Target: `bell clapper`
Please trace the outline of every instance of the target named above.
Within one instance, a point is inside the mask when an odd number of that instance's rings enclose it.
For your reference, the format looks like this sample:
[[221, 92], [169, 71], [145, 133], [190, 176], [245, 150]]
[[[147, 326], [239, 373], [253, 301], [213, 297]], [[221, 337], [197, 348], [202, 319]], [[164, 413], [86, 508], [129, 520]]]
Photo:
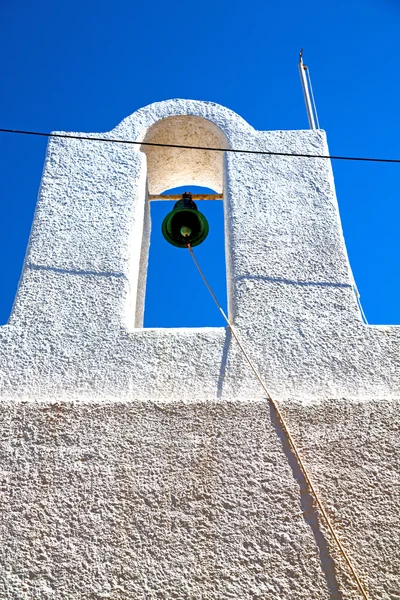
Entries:
[[182, 226], [180, 230], [181, 235], [184, 237], [188, 237], [190, 236], [192, 232], [190, 228], [186, 226]]

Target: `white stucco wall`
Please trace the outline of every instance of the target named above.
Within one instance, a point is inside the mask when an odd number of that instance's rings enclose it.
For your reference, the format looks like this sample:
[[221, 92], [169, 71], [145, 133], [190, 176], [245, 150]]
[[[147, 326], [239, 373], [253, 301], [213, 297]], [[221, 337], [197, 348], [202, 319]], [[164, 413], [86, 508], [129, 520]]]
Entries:
[[[365, 326], [354, 297], [329, 160], [226, 153], [182, 162], [178, 152], [141, 151], [141, 147], [52, 138], [49, 143], [37, 209], [20, 285], [9, 324], [0, 329], [0, 380], [3, 440], [0, 446], [4, 490], [0, 598], [184, 598], [193, 599], [357, 598], [336, 552], [315, 513], [306, 486], [253, 375], [225, 329], [140, 329], [142, 314], [149, 226], [146, 177], [156, 193], [172, 185], [215, 181], [216, 190], [223, 174], [229, 313], [245, 345], [275, 398], [282, 404], [332, 518], [374, 598], [399, 598], [398, 504], [400, 328]], [[258, 132], [226, 108], [207, 102], [173, 100], [150, 105], [131, 115], [105, 137], [138, 140], [162, 139], [173, 129], [175, 142], [195, 140], [191, 145], [213, 146], [216, 139], [232, 148], [320, 154], [329, 153], [323, 131]], [[168, 161], [163, 187], [163, 159]]]

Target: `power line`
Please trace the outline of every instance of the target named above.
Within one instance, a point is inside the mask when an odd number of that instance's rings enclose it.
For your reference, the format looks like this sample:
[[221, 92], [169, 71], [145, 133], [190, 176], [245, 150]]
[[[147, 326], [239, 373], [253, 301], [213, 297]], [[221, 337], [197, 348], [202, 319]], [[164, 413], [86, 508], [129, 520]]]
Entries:
[[124, 144], [182, 149], [205, 150], [215, 152], [224, 152], [263, 155], [306, 158], [315, 158], [335, 160], [362, 161], [367, 162], [390, 163], [400, 163], [400, 159], [381, 158], [369, 157], [355, 157], [335, 155], [327, 155], [291, 153], [243, 149], [221, 148], [194, 146], [190, 146], [175, 144], [163, 144], [159, 143], [128, 140], [90, 136], [80, 136], [71, 134], [51, 133], [10, 129], [0, 128], [0, 133], [10, 133], [45, 137], [56, 138], [62, 138]]

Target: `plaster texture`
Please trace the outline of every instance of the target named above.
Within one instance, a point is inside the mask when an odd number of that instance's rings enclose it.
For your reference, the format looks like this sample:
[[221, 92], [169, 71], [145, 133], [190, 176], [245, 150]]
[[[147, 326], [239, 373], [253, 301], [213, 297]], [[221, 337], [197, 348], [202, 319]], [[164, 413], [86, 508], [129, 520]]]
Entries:
[[[373, 599], [399, 598], [399, 436], [400, 328], [364, 325], [358, 308], [340, 222], [331, 167], [329, 160], [172, 149], [52, 138], [49, 143], [38, 202], [24, 268], [9, 324], [0, 328], [0, 356], [2, 505], [0, 598], [25, 599], [148, 599], [348, 599], [359, 597], [321, 522], [284, 436], [245, 360], [225, 328], [183, 329], [142, 329], [150, 225], [148, 194], [185, 184], [205, 185], [224, 193], [229, 316], [272, 394], [282, 406], [340, 536], [359, 569]], [[230, 110], [210, 102], [172, 100], [149, 105], [130, 116], [104, 137], [186, 145], [319, 154], [328, 154], [324, 131], [257, 131]]]

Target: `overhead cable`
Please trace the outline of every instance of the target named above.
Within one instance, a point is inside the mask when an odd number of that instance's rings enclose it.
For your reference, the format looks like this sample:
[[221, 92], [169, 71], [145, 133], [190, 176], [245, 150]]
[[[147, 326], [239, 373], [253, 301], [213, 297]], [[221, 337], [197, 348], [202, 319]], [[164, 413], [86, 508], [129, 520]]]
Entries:
[[0, 128], [0, 133], [10, 133], [37, 136], [53, 138], [59, 138], [91, 141], [133, 145], [195, 150], [204, 150], [214, 152], [223, 152], [262, 155], [305, 158], [314, 158], [336, 160], [359, 161], [385, 163], [400, 163], [400, 159], [369, 157], [357, 157], [334, 155], [306, 154], [302, 153], [292, 153], [269, 151], [245, 149], [221, 148], [197, 146], [190, 146], [175, 144], [166, 144], [151, 142], [138, 141], [92, 136], [87, 136], [58, 133], [51, 133], [10, 129]]

